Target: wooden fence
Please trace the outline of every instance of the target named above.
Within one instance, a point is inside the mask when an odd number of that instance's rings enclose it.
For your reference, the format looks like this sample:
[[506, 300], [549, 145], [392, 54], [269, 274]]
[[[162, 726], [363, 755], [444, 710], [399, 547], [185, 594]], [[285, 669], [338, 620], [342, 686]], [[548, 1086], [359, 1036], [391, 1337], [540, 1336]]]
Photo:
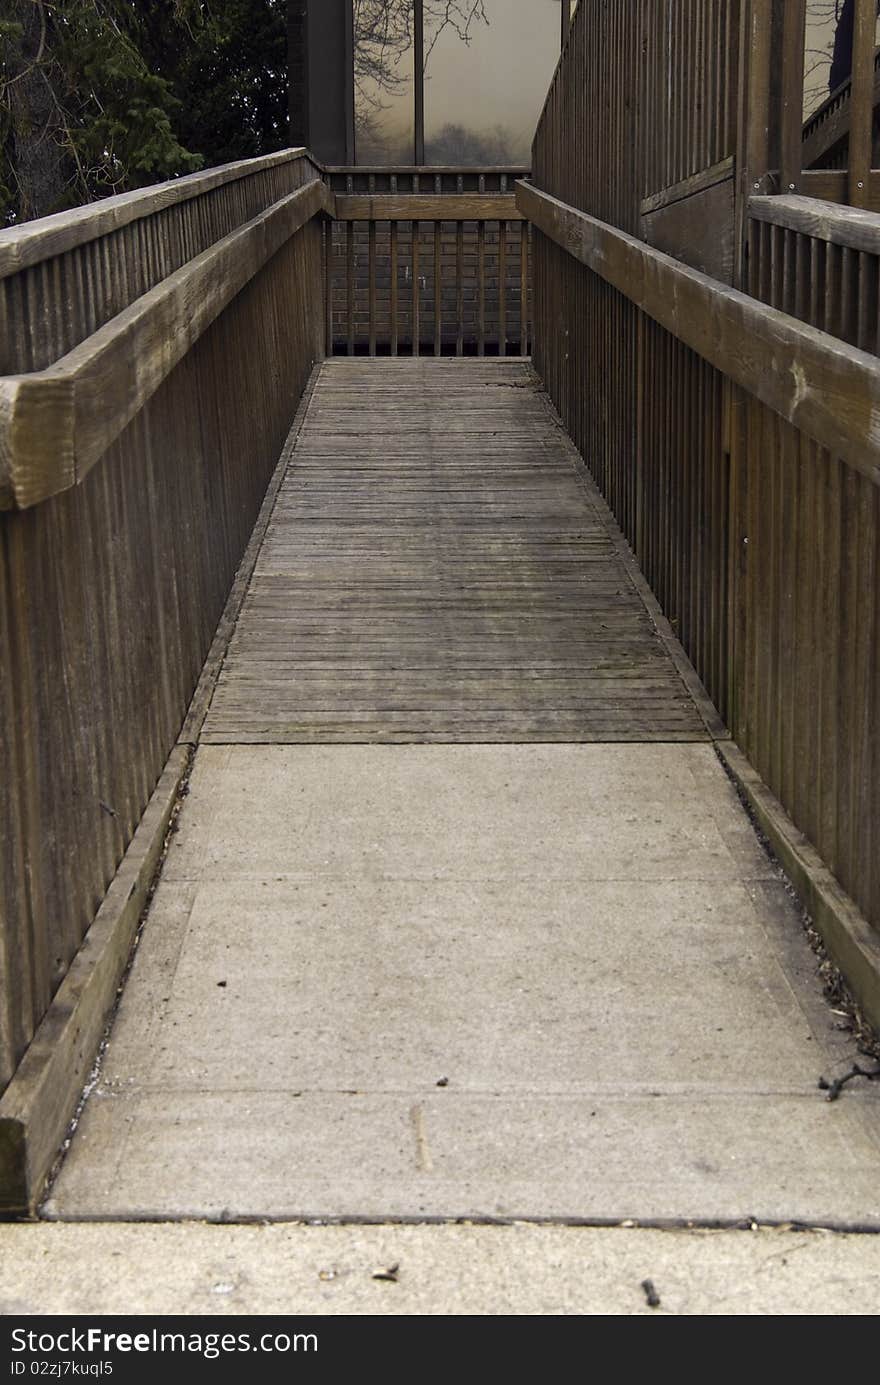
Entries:
[[327, 354], [412, 355], [528, 355], [530, 259], [528, 227], [516, 209], [513, 184], [528, 171], [515, 168], [377, 169], [328, 169], [327, 180], [335, 195], [336, 221], [328, 229]]
[[[880, 365], [877, 360], [880, 217], [800, 195], [772, 196], [788, 140], [770, 4], [582, 0], [535, 139], [534, 186], [520, 185], [517, 203], [534, 224], [534, 360], [565, 423], [600, 484], [662, 605], [741, 749], [868, 920], [880, 927]], [[708, 140], [702, 112], [713, 110], [719, 138]], [[791, 24], [788, 1], [775, 15], [778, 28]], [[789, 73], [781, 87], [796, 102]], [[694, 119], [694, 91], [705, 94]], [[670, 117], [657, 120], [664, 100]]]
[[320, 172], [302, 150], [217, 169], [0, 233], [0, 290], [3, 306], [0, 350], [0, 721], [4, 790], [0, 804], [0, 1088], [9, 1080], [80, 944], [149, 800], [179, 730], [267, 485], [314, 361], [323, 354], [322, 231], [318, 216], [328, 203]]

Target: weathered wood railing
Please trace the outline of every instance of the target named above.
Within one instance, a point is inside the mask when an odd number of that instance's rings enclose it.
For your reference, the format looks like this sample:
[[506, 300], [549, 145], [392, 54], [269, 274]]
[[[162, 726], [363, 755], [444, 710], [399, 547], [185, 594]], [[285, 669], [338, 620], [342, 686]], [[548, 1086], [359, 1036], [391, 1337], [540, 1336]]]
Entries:
[[[330, 198], [317, 168], [302, 150], [206, 172], [0, 233], [0, 508], [0, 736], [4, 787], [0, 808], [0, 1091], [40, 1028], [152, 795], [183, 721], [232, 581], [313, 363], [323, 355], [322, 214]], [[18, 1160], [15, 1112], [0, 1103], [0, 1206], [5, 1174]], [[45, 1081], [39, 1065], [60, 1043], [57, 1028], [30, 1049], [33, 1084]], [[99, 1014], [78, 1018], [74, 1046], [84, 1062]], [[68, 1099], [48, 1082], [45, 1100], [57, 1108], [47, 1153]], [[72, 1014], [76, 996], [58, 1014]]]
[[530, 273], [528, 228], [516, 208], [512, 183], [527, 170], [512, 168], [459, 169], [333, 169], [327, 171], [328, 182], [335, 195], [336, 222], [328, 231], [330, 250], [326, 293], [328, 354], [411, 355], [527, 355]]
[[[601, 122], [592, 118], [594, 92], [621, 80], [619, 33], [628, 26], [634, 50], [646, 12], [642, 0], [582, 0], [534, 142], [534, 185], [518, 189], [519, 208], [534, 222], [534, 362], [730, 731], [753, 769], [723, 740], [722, 752], [745, 784], [837, 959], [875, 1022], [880, 1022], [880, 586], [880, 363], [876, 357], [880, 217], [803, 198], [748, 196], [756, 149], [767, 136], [767, 106], [755, 101], [767, 55], [751, 44], [763, 5], [718, 4], [715, 30], [741, 24], [739, 76], [718, 107], [736, 112], [730, 201], [715, 213], [715, 237], [732, 251], [707, 274], [682, 262], [689, 257], [699, 264], [706, 242], [688, 232], [704, 221], [699, 190], [665, 203], [677, 207], [676, 258], [653, 245], [642, 199], [656, 163], [656, 107], [635, 97], [664, 83], [632, 63], [631, 84]], [[703, 157], [704, 138], [688, 118], [686, 100], [709, 61], [704, 54], [695, 74], [654, 44], [662, 78], [683, 84], [669, 93], [670, 110], [684, 112], [665, 140], [680, 151], [673, 173], [694, 169]], [[619, 158], [641, 170], [626, 199], [602, 186], [595, 171]], [[768, 787], [795, 825], [773, 806]]]

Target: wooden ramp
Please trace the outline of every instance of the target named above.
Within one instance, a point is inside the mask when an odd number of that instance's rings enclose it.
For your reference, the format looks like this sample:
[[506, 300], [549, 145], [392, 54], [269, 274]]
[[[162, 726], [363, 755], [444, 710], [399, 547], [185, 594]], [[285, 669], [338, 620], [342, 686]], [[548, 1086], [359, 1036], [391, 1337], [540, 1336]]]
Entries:
[[678, 645], [658, 632], [627, 548], [525, 361], [343, 359], [324, 363], [288, 468], [206, 721], [201, 740], [212, 743], [701, 741], [710, 737], [681, 673]]

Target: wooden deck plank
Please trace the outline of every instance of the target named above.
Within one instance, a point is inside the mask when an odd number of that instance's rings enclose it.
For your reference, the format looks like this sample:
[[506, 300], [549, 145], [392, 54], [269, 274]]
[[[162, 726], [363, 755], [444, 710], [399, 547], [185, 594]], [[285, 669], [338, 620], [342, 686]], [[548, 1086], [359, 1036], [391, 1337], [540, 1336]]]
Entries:
[[629, 571], [618, 533], [536, 384], [526, 361], [359, 359], [329, 361], [323, 367], [269, 526], [201, 737], [212, 743], [624, 741], [709, 740], [705, 723]]

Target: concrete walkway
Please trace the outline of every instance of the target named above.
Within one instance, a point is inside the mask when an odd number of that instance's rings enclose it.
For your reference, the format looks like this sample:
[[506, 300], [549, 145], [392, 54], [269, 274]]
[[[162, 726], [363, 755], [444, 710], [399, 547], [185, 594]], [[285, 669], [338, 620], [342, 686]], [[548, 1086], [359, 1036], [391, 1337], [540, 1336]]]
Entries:
[[573, 1219], [710, 1224], [750, 1220], [880, 1228], [880, 1101], [867, 1083], [830, 1105], [816, 1087], [820, 1074], [840, 1071], [853, 1055], [814, 981], [815, 963], [784, 885], [763, 853], [710, 746], [203, 747], [100, 1075], [45, 1214], [69, 1218]]
[[[520, 721], [529, 744], [297, 744], [298, 602], [279, 597], [270, 623], [274, 659], [287, 660], [279, 743], [270, 743], [265, 668], [254, 682], [264, 744], [254, 744], [246, 667], [249, 608], [265, 623], [261, 602], [247, 602], [233, 643], [235, 719], [223, 680], [210, 740], [198, 748], [189, 789], [103, 1061], [43, 1215], [54, 1221], [371, 1222], [378, 1228], [271, 1229], [230, 1228], [17, 1228], [33, 1245], [121, 1246], [123, 1255], [178, 1256], [196, 1312], [217, 1292], [226, 1311], [253, 1311], [279, 1301], [264, 1250], [295, 1270], [315, 1311], [640, 1312], [639, 1277], [663, 1267], [673, 1312], [759, 1311], [876, 1311], [877, 1239], [735, 1231], [723, 1242], [669, 1232], [586, 1232], [576, 1224], [633, 1222], [665, 1227], [779, 1225], [880, 1230], [880, 1084], [853, 1083], [828, 1104], [816, 1082], [844, 1071], [857, 1055], [840, 1017], [824, 1001], [795, 901], [754, 834], [690, 699], [680, 649], [658, 654], [681, 707], [676, 743], [655, 726], [643, 743], [602, 743], [597, 722], [583, 725], [580, 744], [542, 744], [538, 721]], [[468, 636], [476, 655], [525, 653], [533, 702], [535, 651], [526, 601], [501, 627], [485, 601]], [[799, 1264], [812, 1264], [815, 1299], [795, 1276], [762, 1295], [764, 1250], [778, 1269], [796, 1243]], [[407, 1288], [364, 1280], [366, 1260], [407, 1254], [418, 1267]], [[426, 618], [418, 656], [431, 649], [432, 594], [407, 578], [406, 631]], [[387, 694], [393, 642], [374, 594], [365, 600]], [[650, 608], [623, 577], [628, 623], [651, 650]], [[578, 1256], [619, 1288], [602, 1298], [571, 1284]], [[595, 661], [586, 647], [566, 649], [573, 606], [543, 661]], [[394, 1227], [391, 1222], [570, 1222], [560, 1227]], [[363, 695], [352, 667], [334, 685], [335, 708]], [[454, 742], [457, 681], [443, 688], [444, 739]], [[252, 1286], [235, 1301], [210, 1283], [240, 1285], [232, 1264], [240, 1253]], [[754, 1295], [733, 1292], [721, 1259], [754, 1276]], [[318, 1261], [343, 1265], [350, 1293], [318, 1275]], [[400, 739], [400, 722], [377, 719], [368, 739]], [[542, 1288], [533, 1293], [511, 1265], [524, 1254]], [[601, 581], [623, 550], [603, 519], [610, 543]], [[442, 450], [433, 445], [429, 471], [442, 491]], [[492, 693], [516, 691], [518, 676], [493, 676]], [[283, 487], [277, 513], [289, 525], [292, 504]], [[280, 546], [270, 527], [265, 549], [276, 564]], [[454, 616], [447, 606], [443, 630], [454, 645]], [[307, 665], [322, 653], [313, 629]]]
[[[247, 1315], [251, 1314], [332, 1315], [569, 1314], [610, 1315], [875, 1315], [880, 1313], [880, 1237], [809, 1231], [694, 1231], [546, 1226], [353, 1226], [154, 1224], [66, 1224], [0, 1227], [0, 1313]], [[652, 1283], [660, 1305], [649, 1308], [644, 1280]], [[394, 1276], [376, 1277], [397, 1265]]]

